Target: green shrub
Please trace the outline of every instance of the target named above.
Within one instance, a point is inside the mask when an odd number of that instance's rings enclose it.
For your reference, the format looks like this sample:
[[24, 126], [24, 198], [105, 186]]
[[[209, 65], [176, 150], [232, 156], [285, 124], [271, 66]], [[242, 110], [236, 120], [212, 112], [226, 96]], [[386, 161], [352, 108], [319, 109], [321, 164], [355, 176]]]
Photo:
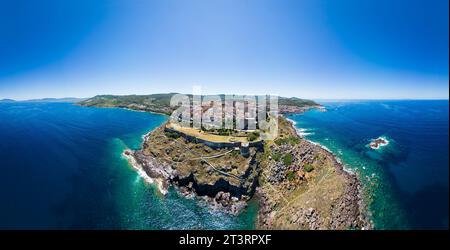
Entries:
[[292, 154], [288, 153], [286, 154], [285, 154], [283, 158], [283, 162], [286, 166], [290, 166], [292, 163], [293, 159]]
[[300, 138], [299, 138], [295, 136], [290, 136], [286, 138], [279, 138], [274, 141], [278, 146], [289, 143], [290, 144], [293, 146], [299, 143], [300, 142]]
[[259, 132], [255, 131], [256, 132], [251, 132], [247, 137], [248, 141], [254, 141], [259, 138]]
[[276, 145], [277, 144], [279, 146], [285, 143], [286, 139], [284, 138], [279, 138], [274, 141]]
[[295, 136], [290, 136], [289, 139], [289, 143], [293, 146], [299, 143], [300, 142], [300, 138], [299, 138]]
[[296, 176], [295, 172], [294, 172], [290, 170], [290, 171], [287, 172], [287, 178], [289, 181], [293, 181], [296, 177]]
[[276, 161], [279, 161], [281, 158], [281, 153], [277, 152], [273, 152], [275, 153], [272, 153], [272, 159]]
[[180, 137], [180, 134], [176, 132], [169, 131], [165, 131], [165, 135], [169, 138], [174, 139], [176, 139]]
[[269, 157], [270, 155], [271, 157], [271, 150], [266, 142], [265, 144], [264, 142], [263, 146], [264, 150], [263, 153], [264, 151], [263, 155], [264, 159], [268, 159]]
[[230, 129], [220, 128], [222, 129], [219, 129], [217, 130], [218, 134], [222, 136], [226, 136], [231, 135], [233, 131]]
[[314, 168], [311, 164], [307, 164], [304, 166], [304, 170], [307, 172], [310, 172], [314, 170]]

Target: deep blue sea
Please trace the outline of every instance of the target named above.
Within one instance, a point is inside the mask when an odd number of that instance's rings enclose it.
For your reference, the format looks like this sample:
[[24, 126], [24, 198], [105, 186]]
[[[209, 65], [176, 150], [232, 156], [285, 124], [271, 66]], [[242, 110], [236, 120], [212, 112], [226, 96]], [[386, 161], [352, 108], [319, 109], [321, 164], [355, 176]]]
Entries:
[[229, 228], [246, 229], [253, 227], [257, 206], [252, 203], [247, 211], [237, 217], [230, 216], [211, 211], [196, 201], [181, 197], [172, 189], [166, 197], [160, 195], [154, 187], [146, 183], [128, 164], [121, 154], [125, 148], [139, 149], [144, 134], [163, 123], [167, 117], [161, 115], [111, 108], [90, 108], [77, 106], [69, 103], [18, 103], [0, 103], [0, 229], [191, 229], [202, 228], [225, 229]]
[[[70, 229], [74, 228], [83, 229], [198, 229], [253, 229], [258, 204], [251, 203], [248, 210], [236, 217], [211, 211], [196, 200], [186, 199], [172, 189], [166, 197], [160, 195], [154, 186], [146, 183], [128, 164], [121, 154], [125, 148], [138, 149], [142, 141], [142, 135], [156, 127], [166, 120], [166, 116], [113, 108], [88, 108], [66, 103], [0, 103], [0, 229]], [[328, 112], [311, 111], [301, 115], [290, 116], [309, 140], [321, 143], [333, 152], [351, 169], [359, 174], [364, 185], [365, 198], [369, 205], [376, 228], [383, 229], [426, 228], [448, 228], [449, 105], [448, 101], [355, 101], [351, 102], [324, 102]], [[390, 144], [378, 150], [371, 149], [367, 146], [370, 140], [382, 136], [387, 138]]]
[[[364, 183], [366, 201], [369, 205], [376, 228], [381, 229], [448, 229], [449, 213], [449, 100], [437, 101], [428, 101], [378, 101], [322, 102], [328, 111], [322, 112], [315, 110], [299, 115], [290, 116], [307, 139], [322, 144], [338, 156], [348, 168], [358, 173]], [[389, 144], [377, 150], [367, 147], [371, 140], [381, 136], [389, 140]]]

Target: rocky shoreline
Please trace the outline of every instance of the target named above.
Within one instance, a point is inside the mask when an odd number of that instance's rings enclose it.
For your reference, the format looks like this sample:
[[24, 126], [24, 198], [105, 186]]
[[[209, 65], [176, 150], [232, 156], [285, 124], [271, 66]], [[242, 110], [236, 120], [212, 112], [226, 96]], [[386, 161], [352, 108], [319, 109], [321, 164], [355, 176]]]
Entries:
[[[298, 147], [287, 144], [273, 147], [282, 152], [291, 151], [293, 155], [297, 156], [297, 164], [288, 167], [278, 164], [268, 163], [273, 175], [269, 175], [266, 179], [272, 186], [282, 186], [281, 190], [291, 190], [303, 185], [309, 186], [317, 177], [312, 175], [305, 170], [305, 166], [313, 164], [318, 154], [322, 157], [330, 164], [323, 164], [327, 165], [332, 173], [342, 177], [342, 192], [338, 196], [330, 198], [333, 202], [321, 203], [329, 205], [330, 214], [318, 211], [321, 206], [307, 205], [300, 205], [288, 213], [286, 218], [289, 222], [281, 226], [277, 224], [276, 211], [279, 207], [280, 199], [275, 198], [268, 188], [263, 186], [258, 188], [257, 193], [260, 198], [260, 209], [258, 213], [258, 218], [257, 227], [261, 229], [284, 228], [319, 229], [372, 229], [373, 225], [368, 216], [368, 209], [367, 205], [364, 201], [362, 186], [357, 174], [345, 168], [337, 156], [333, 154], [330, 150], [323, 146], [305, 139], [302, 139]], [[294, 171], [302, 173], [299, 181], [294, 183], [286, 182], [283, 173], [288, 173]], [[286, 119], [287, 123], [287, 127], [296, 131], [296, 136], [301, 137], [293, 121]], [[305, 203], [308, 203], [317, 198], [313, 198], [309, 200], [307, 198]], [[333, 186], [331, 184], [329, 189], [324, 192], [326, 193], [331, 190]], [[321, 194], [313, 192], [314, 196], [318, 196]], [[308, 196], [307, 192], [302, 196]], [[303, 164], [304, 167], [298, 167]], [[317, 188], [314, 185], [312, 189]]]
[[[291, 214], [291, 219], [294, 224], [298, 224], [302, 228], [313, 229], [336, 229], [351, 228], [364, 230], [374, 228], [367, 216], [367, 207], [363, 199], [363, 192], [361, 184], [356, 174], [346, 170], [340, 162], [335, 157], [331, 152], [313, 143], [307, 142], [312, 151], [320, 151], [335, 160], [333, 164], [338, 174], [344, 176], [346, 183], [344, 194], [332, 205], [332, 217], [329, 225], [325, 225], [324, 220], [320, 214], [312, 207], [299, 209], [296, 213]], [[268, 229], [272, 228], [271, 222], [274, 208], [272, 198], [262, 188], [258, 188], [257, 192], [259, 199], [260, 209], [258, 213], [258, 227], [262, 229]], [[307, 158], [308, 154], [303, 156]]]
[[150, 157], [143, 155], [141, 151], [137, 151], [125, 150], [123, 154], [136, 171], [144, 171], [141, 175], [148, 183], [156, 183], [158, 189], [161, 194], [166, 195], [170, 186], [172, 186], [182, 195], [187, 198], [198, 198], [202, 200], [212, 209], [236, 215], [247, 207], [247, 202], [253, 194], [256, 189], [256, 187], [251, 195], [241, 194], [239, 198], [232, 194], [237, 192], [227, 191], [233, 189], [229, 183], [222, 179], [212, 185], [198, 184], [192, 175], [186, 176], [181, 176], [169, 166], [158, 162], [156, 158]]
[[[170, 162], [147, 151], [150, 140], [154, 140], [156, 136], [161, 136], [161, 131], [164, 126], [162, 126], [142, 137], [144, 141], [141, 150], [133, 151], [128, 149], [123, 152], [123, 155], [136, 170], [141, 173], [145, 180], [150, 183], [156, 183], [160, 194], [167, 194], [169, 187], [173, 186], [179, 193], [187, 198], [197, 198], [204, 202], [212, 209], [236, 215], [243, 210], [247, 205], [247, 201], [255, 194], [258, 179], [257, 173], [252, 173], [258, 169], [256, 158], [257, 151], [253, 150], [247, 160], [248, 164], [246, 171], [242, 173], [237, 181], [233, 181], [225, 176], [220, 176], [213, 182], [200, 181], [197, 177], [197, 170], [191, 171], [183, 171], [177, 162]], [[205, 167], [208, 175], [210, 175], [214, 172], [211, 168]], [[163, 150], [168, 152], [174, 150], [166, 148]], [[183, 158], [184, 156], [176, 155], [177, 159]], [[254, 178], [249, 178], [249, 176], [254, 176]]]

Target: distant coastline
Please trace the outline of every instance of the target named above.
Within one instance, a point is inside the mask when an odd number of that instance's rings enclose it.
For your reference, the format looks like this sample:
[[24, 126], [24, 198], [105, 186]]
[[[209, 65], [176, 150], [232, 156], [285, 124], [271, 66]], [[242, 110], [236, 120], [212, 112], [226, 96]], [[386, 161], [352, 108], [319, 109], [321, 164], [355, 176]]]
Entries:
[[67, 97], [63, 98], [51, 98], [31, 99], [24, 100], [4, 99], [0, 99], [0, 103], [46, 103], [76, 103], [81, 102], [88, 99], [89, 98], [80, 98], [70, 97]]

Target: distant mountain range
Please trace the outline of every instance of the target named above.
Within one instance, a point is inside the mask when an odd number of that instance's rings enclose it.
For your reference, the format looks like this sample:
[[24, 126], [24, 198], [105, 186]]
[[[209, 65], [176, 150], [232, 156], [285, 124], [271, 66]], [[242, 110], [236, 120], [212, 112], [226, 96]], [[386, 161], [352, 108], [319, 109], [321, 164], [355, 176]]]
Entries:
[[[170, 106], [170, 99], [175, 93], [159, 93], [161, 94], [139, 95], [98, 95], [77, 103], [83, 106], [108, 107], [117, 107], [143, 111], [148, 111], [166, 114], [171, 114], [175, 108]], [[278, 97], [279, 113], [299, 113], [313, 107], [319, 107], [321, 106], [312, 100], [302, 99], [294, 97], [286, 98], [288, 97]], [[220, 99], [224, 100], [225, 95], [220, 93]], [[191, 99], [193, 95], [186, 95]]]
[[[57, 98], [48, 98], [24, 100], [18, 101], [11, 99], [1, 99], [0, 103], [9, 103], [18, 102], [37, 103], [41, 102], [50, 103], [76, 103], [83, 106], [110, 107], [116, 107], [127, 108], [135, 110], [156, 112], [158, 113], [171, 114], [175, 108], [170, 106], [170, 99], [175, 93], [160, 93], [162, 94], [138, 95], [98, 95], [91, 98], [77, 98], [73, 97]], [[293, 97], [288, 98], [286, 97], [278, 97], [279, 113], [299, 113], [311, 108], [321, 107], [315, 101]], [[221, 94], [220, 97], [224, 101], [225, 95]], [[191, 98], [192, 98], [192, 95], [187, 95]]]
[[81, 98], [67, 97], [65, 98], [50, 98], [34, 99], [19, 101], [18, 101], [11, 99], [2, 99], [1, 98], [0, 103], [22, 102], [63, 102], [67, 102], [71, 103], [80, 102], [85, 100], [88, 98]]
[[0, 103], [4, 103], [15, 102], [15, 100], [11, 99], [0, 99]]

